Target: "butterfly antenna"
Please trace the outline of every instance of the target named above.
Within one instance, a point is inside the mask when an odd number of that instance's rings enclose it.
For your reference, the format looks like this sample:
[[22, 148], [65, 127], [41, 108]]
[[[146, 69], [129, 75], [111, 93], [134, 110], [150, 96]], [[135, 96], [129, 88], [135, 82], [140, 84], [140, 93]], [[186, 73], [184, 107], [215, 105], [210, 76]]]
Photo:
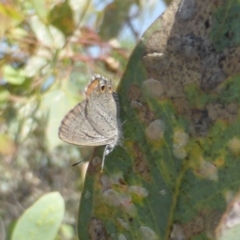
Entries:
[[72, 163], [72, 167], [73, 167], [81, 163], [81, 162], [90, 161], [85, 159], [91, 158], [89, 157], [94, 153], [89, 153], [91, 154], [87, 155], [87, 157], [84, 157], [82, 161], [81, 159], [80, 161], [73, 164]]
[[79, 161], [79, 162], [72, 164], [72, 168], [73, 167], [81, 163], [82, 162], [84, 161]]

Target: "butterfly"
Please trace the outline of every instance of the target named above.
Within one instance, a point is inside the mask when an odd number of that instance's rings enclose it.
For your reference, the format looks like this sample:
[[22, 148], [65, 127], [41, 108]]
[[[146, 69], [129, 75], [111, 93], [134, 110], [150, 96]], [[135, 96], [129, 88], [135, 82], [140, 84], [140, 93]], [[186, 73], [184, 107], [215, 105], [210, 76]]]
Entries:
[[77, 145], [88, 146], [99, 146], [106, 145], [103, 155], [101, 167], [101, 172], [104, 166], [105, 156], [109, 154], [120, 141], [121, 135], [121, 126], [119, 118], [119, 101], [117, 93], [112, 91], [112, 81], [98, 74], [94, 74], [92, 79], [85, 92], [86, 94], [86, 99], [76, 105], [73, 109], [69, 111], [63, 119], [60, 125], [58, 135], [60, 139], [68, 143]]

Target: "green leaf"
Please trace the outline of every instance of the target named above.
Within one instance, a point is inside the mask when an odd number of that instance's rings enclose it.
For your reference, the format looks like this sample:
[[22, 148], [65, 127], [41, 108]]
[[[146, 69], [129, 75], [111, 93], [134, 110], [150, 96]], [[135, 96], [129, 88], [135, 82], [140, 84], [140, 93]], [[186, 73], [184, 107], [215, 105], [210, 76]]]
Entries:
[[43, 22], [47, 23], [47, 17], [49, 8], [47, 6], [47, 2], [44, 0], [32, 0], [34, 8], [36, 12], [39, 17]]
[[64, 240], [65, 239], [73, 239], [74, 237], [74, 227], [70, 225], [64, 224], [62, 224], [60, 229], [60, 233]]
[[23, 20], [23, 16], [20, 12], [14, 5], [6, 4], [0, 4], [0, 13], [3, 15], [19, 21]]
[[19, 9], [15, 8], [17, 7], [8, 3], [10, 2], [6, 3], [0, 3], [0, 20], [1, 24], [0, 25], [0, 34], [1, 38], [6, 36], [6, 32], [10, 32], [8, 31], [15, 28], [14, 27], [20, 23], [24, 18], [20, 12]]
[[50, 23], [61, 31], [67, 36], [71, 35], [73, 33], [75, 25], [74, 22], [73, 16], [73, 12], [68, 2], [69, 1], [64, 1], [54, 6], [54, 7], [51, 11], [49, 16], [50, 20]]
[[225, 233], [219, 238], [216, 240], [239, 240], [240, 238], [240, 227], [239, 225], [235, 225], [237, 226], [227, 229]]
[[126, 1], [116, 0], [109, 4], [108, 4], [104, 10], [104, 14], [102, 22], [99, 33], [102, 38], [108, 40], [106, 39], [116, 38], [122, 29], [123, 24], [124, 25], [128, 18], [128, 14], [130, 7], [133, 3], [130, 1]]
[[239, 1], [237, 0], [233, 0], [231, 1], [224, 1], [218, 8], [217, 6], [214, 12], [213, 10], [212, 22], [213, 20], [213, 26], [211, 29], [210, 35], [214, 43], [217, 50], [220, 51], [228, 46], [231, 47], [238, 45], [239, 45], [240, 41], [239, 25], [240, 19], [239, 11], [240, 11]]
[[24, 70], [20, 69], [19, 70], [14, 68], [13, 67], [9, 65], [5, 65], [3, 68], [3, 76], [4, 80], [11, 84], [16, 85], [20, 85], [24, 83], [25, 79]]
[[0, 154], [7, 155], [13, 154], [16, 150], [16, 147], [14, 141], [6, 134], [0, 134]]
[[55, 27], [51, 25], [47, 25], [36, 16], [34, 16], [30, 18], [30, 25], [38, 40], [44, 44], [44, 45], [49, 46], [57, 48], [62, 48], [65, 42], [65, 38], [62, 32], [61, 32]]
[[26, 64], [24, 69], [25, 69], [26, 76], [29, 77], [33, 77], [38, 74], [41, 69], [43, 69], [44, 66], [47, 66], [47, 59], [48, 58], [39, 56], [35, 55], [37, 56], [33, 56], [29, 58], [27, 64]]
[[9, 91], [1, 87], [0, 88], [0, 102], [6, 101], [8, 98], [10, 94]]
[[48, 193], [43, 196], [29, 208], [28, 208], [20, 218], [17, 223], [12, 236], [12, 240], [24, 240], [28, 239], [35, 240], [51, 240], [55, 239], [57, 233], [64, 215], [64, 201], [61, 195], [57, 191], [52, 193]]

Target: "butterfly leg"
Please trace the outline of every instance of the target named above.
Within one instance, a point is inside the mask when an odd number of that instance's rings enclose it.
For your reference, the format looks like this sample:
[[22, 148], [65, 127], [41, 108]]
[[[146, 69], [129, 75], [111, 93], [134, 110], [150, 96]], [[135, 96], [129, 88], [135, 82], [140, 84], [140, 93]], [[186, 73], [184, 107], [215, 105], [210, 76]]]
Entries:
[[112, 153], [112, 151], [114, 147], [111, 145], [106, 145], [104, 151], [102, 161], [101, 168], [101, 172], [103, 172], [104, 164], [106, 155], [108, 155], [111, 151]]

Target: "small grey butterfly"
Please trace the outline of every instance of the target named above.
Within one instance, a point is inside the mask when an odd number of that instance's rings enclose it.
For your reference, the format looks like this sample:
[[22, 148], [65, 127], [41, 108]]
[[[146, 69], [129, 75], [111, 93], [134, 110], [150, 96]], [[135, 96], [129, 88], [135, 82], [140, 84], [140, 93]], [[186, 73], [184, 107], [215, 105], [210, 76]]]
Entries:
[[105, 78], [100, 75], [94, 74], [92, 80], [86, 90], [86, 99], [78, 104], [66, 114], [61, 123], [58, 134], [60, 139], [68, 143], [77, 145], [88, 146], [99, 146], [106, 145], [103, 155], [101, 169], [102, 172], [104, 166], [105, 156], [109, 154], [119, 142], [121, 137], [121, 125], [119, 119], [119, 102], [117, 93], [112, 91], [112, 84], [111, 80]]

